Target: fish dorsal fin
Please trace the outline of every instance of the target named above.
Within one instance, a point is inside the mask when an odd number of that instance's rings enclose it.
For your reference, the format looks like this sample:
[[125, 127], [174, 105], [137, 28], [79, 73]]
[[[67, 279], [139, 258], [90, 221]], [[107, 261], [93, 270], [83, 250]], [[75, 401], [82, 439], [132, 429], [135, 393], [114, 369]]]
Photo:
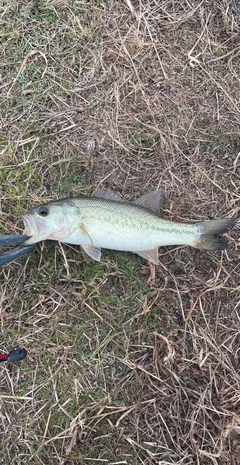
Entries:
[[101, 257], [101, 249], [97, 247], [95, 247], [91, 245], [87, 245], [81, 244], [81, 246], [85, 253], [89, 256], [94, 260], [96, 261], [100, 261]]
[[150, 210], [159, 215], [161, 206], [164, 199], [164, 195], [163, 191], [159, 190], [155, 191], [152, 191], [148, 193], [133, 201], [133, 203], [144, 207]]
[[116, 193], [110, 189], [108, 187], [107, 189], [98, 187], [93, 193], [93, 197], [96, 197], [105, 199], [112, 200], [120, 202], [123, 202], [123, 199]]
[[133, 252], [144, 258], [157, 265], [159, 264], [158, 257], [158, 247], [156, 247], [156, 248], [148, 250], [135, 251]]

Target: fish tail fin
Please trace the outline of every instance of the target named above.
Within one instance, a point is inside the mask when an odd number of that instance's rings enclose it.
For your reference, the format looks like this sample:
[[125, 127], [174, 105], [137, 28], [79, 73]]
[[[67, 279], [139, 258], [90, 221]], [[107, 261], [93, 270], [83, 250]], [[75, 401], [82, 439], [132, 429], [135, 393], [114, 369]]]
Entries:
[[193, 246], [201, 250], [214, 250], [212, 251], [223, 250], [228, 247], [228, 242], [226, 238], [221, 235], [226, 233], [234, 227], [238, 220], [238, 218], [224, 218], [226, 219], [209, 220], [198, 223], [199, 228], [199, 232], [198, 241]]

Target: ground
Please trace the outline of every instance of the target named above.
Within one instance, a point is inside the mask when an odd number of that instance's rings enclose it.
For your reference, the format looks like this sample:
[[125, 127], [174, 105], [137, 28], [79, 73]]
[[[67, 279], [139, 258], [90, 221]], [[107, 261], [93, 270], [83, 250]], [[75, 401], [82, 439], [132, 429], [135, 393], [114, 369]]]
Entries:
[[[207, 252], [184, 247], [162, 247], [159, 252], [161, 264], [155, 268], [155, 279], [150, 279], [152, 270], [148, 262], [134, 254], [104, 250], [100, 264], [83, 255], [77, 246], [64, 246], [54, 242], [47, 242], [37, 246], [32, 253], [1, 269], [1, 353], [16, 347], [26, 347], [29, 356], [20, 363], [1, 364], [0, 379], [1, 464], [72, 465], [82, 464], [173, 465], [240, 465], [240, 441], [239, 304], [240, 300], [239, 225], [228, 234], [229, 248], [222, 252]], [[52, 0], [13, 0], [1, 4], [1, 108], [0, 161], [1, 197], [0, 234], [21, 233], [23, 228], [22, 214], [35, 205], [65, 196], [90, 195], [97, 186], [110, 187], [127, 199], [133, 199], [151, 190], [162, 188], [166, 194], [161, 216], [172, 220], [188, 222], [213, 218], [239, 216], [240, 110], [240, 42], [239, 37], [240, 1], [213, 0]]]

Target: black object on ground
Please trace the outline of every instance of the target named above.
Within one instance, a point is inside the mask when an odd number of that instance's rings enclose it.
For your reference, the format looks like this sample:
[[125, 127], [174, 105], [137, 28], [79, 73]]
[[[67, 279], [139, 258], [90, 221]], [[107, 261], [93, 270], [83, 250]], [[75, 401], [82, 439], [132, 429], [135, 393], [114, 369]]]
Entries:
[[0, 362], [12, 362], [19, 361], [25, 358], [27, 354], [27, 353], [26, 349], [16, 349], [11, 351], [10, 350], [9, 354], [0, 354]]
[[[6, 265], [7, 264], [19, 258], [29, 252], [34, 248], [35, 244], [30, 244], [32, 245], [23, 245], [12, 249], [2, 253], [0, 253], [0, 266]], [[25, 242], [29, 237], [30, 236], [18, 235], [4, 235], [0, 236], [0, 247], [13, 245]]]

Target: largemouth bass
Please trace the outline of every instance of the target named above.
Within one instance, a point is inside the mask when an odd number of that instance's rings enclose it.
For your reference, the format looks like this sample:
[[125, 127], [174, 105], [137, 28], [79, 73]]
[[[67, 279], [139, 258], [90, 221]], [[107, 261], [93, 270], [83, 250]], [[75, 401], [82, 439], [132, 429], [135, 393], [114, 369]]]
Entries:
[[48, 203], [32, 209], [29, 213], [23, 216], [25, 227], [23, 234], [31, 236], [24, 244], [31, 244], [48, 239], [70, 244], [81, 245], [82, 249], [94, 260], [100, 261], [102, 248], [133, 252], [158, 265], [158, 247], [170, 245], [186, 245], [200, 249], [209, 250], [222, 250], [228, 247], [228, 242], [222, 235], [230, 230], [237, 223], [237, 218], [202, 221], [191, 224], [178, 223], [160, 218], [159, 213], [163, 197], [162, 191], [153, 191], [132, 202], [124, 201], [120, 196], [109, 189], [99, 189], [89, 198], [82, 197], [62, 199]]

